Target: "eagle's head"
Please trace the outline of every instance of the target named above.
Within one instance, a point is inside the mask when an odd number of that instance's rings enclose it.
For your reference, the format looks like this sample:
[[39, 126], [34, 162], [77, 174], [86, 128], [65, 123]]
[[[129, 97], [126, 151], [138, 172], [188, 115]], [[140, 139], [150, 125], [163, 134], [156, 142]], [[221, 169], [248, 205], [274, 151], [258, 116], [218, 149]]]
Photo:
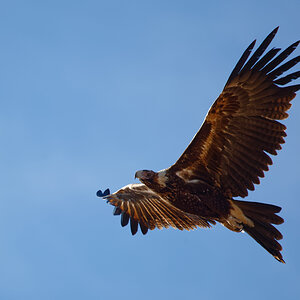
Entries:
[[165, 170], [157, 172], [155, 172], [151, 170], [140, 170], [135, 173], [135, 178], [137, 178], [143, 183], [150, 188], [154, 190], [161, 189], [167, 186], [166, 185], [167, 178], [165, 174], [166, 173]]
[[140, 170], [135, 173], [135, 178], [138, 178], [141, 182], [148, 181], [152, 181], [155, 177], [157, 173], [151, 170]]

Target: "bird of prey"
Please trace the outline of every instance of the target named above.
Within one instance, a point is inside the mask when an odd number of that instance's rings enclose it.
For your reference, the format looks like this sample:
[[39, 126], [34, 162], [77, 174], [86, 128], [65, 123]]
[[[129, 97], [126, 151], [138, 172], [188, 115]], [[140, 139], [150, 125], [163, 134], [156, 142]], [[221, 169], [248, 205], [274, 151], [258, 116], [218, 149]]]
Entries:
[[108, 189], [104, 192], [98, 191], [97, 196], [102, 197], [115, 207], [114, 214], [121, 215], [121, 225], [125, 227], [129, 222], [133, 236], [140, 226], [141, 233], [146, 234], [149, 229], [168, 227], [190, 230], [199, 227], [210, 227], [218, 222], [234, 232], [246, 232], [279, 261], [285, 263], [281, 253], [282, 247], [278, 242], [283, 236], [272, 224], [278, 225], [285, 221], [277, 214], [282, 209], [274, 205], [254, 202], [235, 200], [234, 197], [246, 197], [249, 190], [254, 190], [254, 184], [258, 184], [272, 162], [269, 154], [276, 155], [284, 141], [286, 127], [278, 121], [288, 118], [287, 110], [291, 107], [291, 101], [296, 95], [296, 91], [300, 89], [300, 84], [285, 86], [292, 81], [300, 77], [300, 71], [282, 75], [300, 61], [300, 55], [285, 62], [287, 58], [296, 48], [300, 41], [296, 42], [280, 53], [280, 48], [273, 48], [264, 53], [278, 31], [277, 26], [265, 39], [249, 59], [255, 44], [255, 39], [245, 51], [237, 63], [229, 77], [222, 92], [210, 108], [201, 127], [177, 162], [168, 168], [157, 172], [150, 170], [139, 170], [134, 175], [140, 180], [141, 184], [130, 184], [111, 194]]

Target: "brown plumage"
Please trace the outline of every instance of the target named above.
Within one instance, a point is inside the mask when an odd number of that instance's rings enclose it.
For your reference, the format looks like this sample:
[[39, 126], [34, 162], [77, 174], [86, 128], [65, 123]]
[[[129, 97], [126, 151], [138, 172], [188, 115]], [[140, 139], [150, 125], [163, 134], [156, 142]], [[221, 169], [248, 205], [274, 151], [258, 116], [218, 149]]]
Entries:
[[282, 209], [275, 205], [235, 200], [231, 197], [244, 197], [248, 195], [248, 190], [254, 190], [254, 184], [258, 184], [272, 162], [268, 154], [276, 155], [284, 141], [286, 127], [277, 121], [288, 117], [287, 111], [291, 106], [291, 101], [296, 95], [296, 91], [300, 89], [300, 85], [283, 86], [300, 76], [300, 71], [278, 78], [300, 61], [300, 55], [284, 63], [289, 55], [297, 48], [298, 41], [279, 54], [280, 49], [274, 48], [263, 54], [273, 39], [278, 29], [277, 27], [266, 38], [249, 59], [250, 54], [255, 44], [255, 40], [244, 52], [231, 74], [222, 92], [210, 109], [202, 126], [190, 144], [175, 164], [167, 169], [157, 172], [143, 170], [135, 173], [142, 183], [129, 185], [112, 194], [108, 190], [103, 194], [100, 190], [97, 195], [104, 198], [116, 208], [114, 214], [121, 215], [121, 223], [123, 227], [130, 222], [132, 234], [136, 234], [139, 224], [143, 234], [147, 233], [148, 229], [170, 227], [189, 230], [198, 227], [209, 227], [217, 221], [234, 232], [245, 231], [260, 244], [280, 262], [284, 262], [281, 254], [282, 246], [276, 241], [282, 239], [282, 235], [272, 224], [277, 225], [283, 223], [283, 219], [276, 214]]

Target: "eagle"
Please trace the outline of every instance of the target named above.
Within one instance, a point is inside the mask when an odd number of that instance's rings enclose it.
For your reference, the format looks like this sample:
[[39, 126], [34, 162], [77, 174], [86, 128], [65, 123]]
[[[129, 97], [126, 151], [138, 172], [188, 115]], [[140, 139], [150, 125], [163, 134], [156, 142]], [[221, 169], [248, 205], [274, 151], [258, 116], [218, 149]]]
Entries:
[[130, 223], [132, 235], [136, 234], [139, 227], [143, 235], [150, 230], [172, 227], [181, 230], [191, 230], [200, 227], [210, 227], [218, 222], [234, 232], [246, 232], [281, 263], [285, 263], [281, 253], [282, 247], [278, 241], [283, 237], [280, 231], [273, 226], [281, 224], [285, 221], [277, 214], [282, 210], [280, 206], [255, 202], [236, 200], [235, 197], [245, 198], [250, 190], [254, 190], [254, 184], [258, 184], [272, 163], [269, 154], [276, 155], [284, 141], [286, 127], [277, 120], [287, 119], [291, 103], [300, 88], [300, 84], [285, 86], [290, 82], [300, 77], [300, 71], [284, 74], [300, 61], [300, 55], [287, 61], [287, 57], [295, 50], [300, 41], [294, 43], [282, 52], [280, 48], [273, 48], [265, 52], [278, 30], [277, 26], [265, 39], [251, 56], [256, 40], [252, 42], [242, 55], [229, 77], [222, 92], [210, 108], [202, 125], [184, 152], [172, 166], [157, 172], [150, 170], [139, 170], [134, 175], [141, 183], [128, 185], [111, 194], [109, 189], [97, 191], [97, 196], [102, 197], [114, 207], [114, 215], [121, 215], [121, 225], [125, 226]]

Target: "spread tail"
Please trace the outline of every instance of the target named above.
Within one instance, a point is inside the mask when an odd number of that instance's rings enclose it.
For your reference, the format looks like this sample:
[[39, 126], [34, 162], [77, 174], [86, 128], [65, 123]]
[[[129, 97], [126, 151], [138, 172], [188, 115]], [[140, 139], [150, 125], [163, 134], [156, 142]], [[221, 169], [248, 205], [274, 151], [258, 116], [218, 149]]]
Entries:
[[253, 202], [232, 200], [233, 206], [235, 205], [241, 210], [246, 218], [250, 222], [243, 222], [243, 226], [242, 229], [246, 232], [279, 261], [285, 263], [281, 254], [282, 246], [276, 241], [282, 239], [282, 234], [271, 224], [281, 224], [285, 221], [275, 213], [280, 213], [281, 208], [277, 206], [268, 204]]

